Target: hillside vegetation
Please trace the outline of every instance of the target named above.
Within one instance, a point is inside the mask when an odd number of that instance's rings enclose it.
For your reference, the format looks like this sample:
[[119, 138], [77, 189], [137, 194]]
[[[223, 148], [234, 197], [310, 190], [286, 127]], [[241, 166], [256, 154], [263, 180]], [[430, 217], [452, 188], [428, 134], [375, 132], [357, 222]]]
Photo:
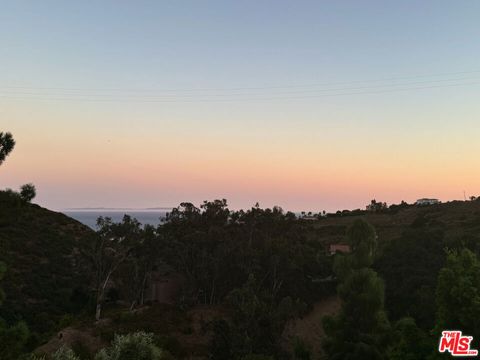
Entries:
[[8, 191], [0, 191], [0, 259], [6, 266], [6, 272], [1, 285], [6, 296], [2, 306], [0, 306], [0, 317], [11, 324], [21, 320], [26, 322], [32, 333], [31, 342], [38, 343], [62, 325], [61, 320], [68, 314], [77, 313], [84, 308], [90, 294], [87, 268], [82, 267], [79, 248], [90, 237], [96, 235], [89, 228], [62, 214], [48, 210], [22, 200], [15, 193]]
[[[306, 359], [333, 358], [363, 351], [357, 358], [399, 359], [403, 358], [422, 359], [433, 352], [441, 326], [464, 328], [477, 336], [476, 324], [464, 323], [465, 316], [476, 316], [475, 307], [466, 307], [463, 317], [449, 318], [444, 315], [451, 306], [459, 306], [445, 290], [445, 282], [453, 281], [444, 274], [462, 257], [475, 259], [480, 250], [480, 201], [456, 202], [427, 206], [401, 205], [374, 211], [345, 212], [323, 216], [299, 218], [278, 208], [270, 209], [253, 208], [246, 211], [230, 211], [225, 200], [206, 202], [198, 208], [188, 203], [181, 204], [170, 213], [166, 222], [157, 227], [143, 226], [127, 215], [119, 225], [107, 219], [99, 219], [100, 230], [96, 233], [64, 215], [50, 211], [22, 200], [10, 192], [0, 192], [0, 229], [1, 259], [8, 269], [1, 285], [7, 295], [0, 309], [0, 316], [12, 325], [23, 319], [32, 333], [23, 351], [32, 350], [52, 336], [52, 340], [37, 350], [51, 354], [63, 344], [70, 345], [83, 359], [88, 359], [114, 339], [115, 335], [146, 331], [155, 334], [150, 340], [162, 350], [164, 358], [233, 359]], [[351, 332], [357, 325], [344, 323], [350, 311], [350, 299], [366, 299], [356, 292], [360, 285], [365, 289], [378, 289], [367, 297], [376, 310], [371, 316], [386, 319]], [[169, 300], [159, 300], [149, 296], [159, 275], [165, 281], [181, 281]], [[349, 244], [353, 253], [330, 255], [329, 244]], [[408, 336], [412, 332], [422, 341], [415, 345]], [[346, 343], [341, 342], [346, 330], [352, 338]], [[455, 268], [457, 276], [472, 270]], [[367, 319], [357, 319], [363, 325]]]

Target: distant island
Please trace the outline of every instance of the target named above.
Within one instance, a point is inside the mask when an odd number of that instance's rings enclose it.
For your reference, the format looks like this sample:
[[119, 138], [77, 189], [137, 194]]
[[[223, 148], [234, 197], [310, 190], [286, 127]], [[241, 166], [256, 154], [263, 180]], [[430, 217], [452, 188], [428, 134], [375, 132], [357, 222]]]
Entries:
[[171, 210], [175, 207], [172, 206], [170, 207], [155, 207], [141, 208], [121, 207], [117, 208], [109, 207], [87, 207], [71, 208], [67, 208], [63, 210], [65, 211], [126, 211], [124, 210], [133, 211], [151, 211], [160, 210], [164, 211], [167, 210]]

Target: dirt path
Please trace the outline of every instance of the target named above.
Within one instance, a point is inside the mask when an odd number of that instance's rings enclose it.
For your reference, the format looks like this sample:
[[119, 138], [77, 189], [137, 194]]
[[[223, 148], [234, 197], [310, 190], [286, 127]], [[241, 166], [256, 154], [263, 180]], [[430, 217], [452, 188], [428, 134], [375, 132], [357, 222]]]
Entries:
[[94, 336], [89, 330], [80, 330], [69, 327], [62, 330], [48, 342], [35, 350], [35, 354], [45, 354], [49, 355], [53, 353], [64, 345], [73, 348], [80, 345], [91, 354], [95, 354], [100, 349], [108, 345], [109, 344], [101, 340], [98, 336]]
[[332, 296], [314, 305], [313, 310], [304, 317], [300, 319], [294, 319], [287, 324], [282, 335], [285, 349], [290, 352], [292, 351], [295, 338], [300, 338], [309, 347], [312, 352], [312, 360], [320, 359], [322, 352], [321, 344], [322, 340], [325, 335], [322, 325], [322, 319], [325, 315], [329, 315], [337, 313], [340, 307], [340, 301], [336, 296]]

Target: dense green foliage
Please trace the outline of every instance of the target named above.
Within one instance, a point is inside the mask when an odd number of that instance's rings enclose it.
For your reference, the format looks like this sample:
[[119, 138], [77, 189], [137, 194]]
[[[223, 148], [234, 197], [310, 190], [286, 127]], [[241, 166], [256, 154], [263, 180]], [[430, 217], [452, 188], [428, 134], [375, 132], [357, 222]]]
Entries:
[[[94, 360], [175, 360], [167, 353], [162, 351], [154, 342], [154, 335], [150, 333], [139, 332], [123, 335], [117, 335], [110, 346], [99, 351], [95, 356]], [[51, 355], [51, 360], [81, 360], [82, 358], [76, 354], [74, 350], [66, 346], [63, 346]], [[25, 356], [23, 360], [46, 360], [46, 356], [40, 356], [32, 354], [29, 356]]]
[[80, 358], [76, 355], [72, 349], [65, 347], [63, 347], [59, 349], [52, 355], [52, 360], [80, 360]]
[[[316, 359], [317, 355], [301, 337], [286, 345], [282, 341], [284, 328], [291, 319], [299, 319], [317, 303], [337, 292], [341, 305], [339, 313], [326, 319], [325, 357], [332, 359], [421, 359], [433, 356], [439, 332], [446, 327], [460, 328], [469, 335], [480, 336], [477, 323], [480, 313], [478, 295], [480, 273], [477, 256], [479, 252], [480, 210], [477, 202], [428, 208], [404, 206], [393, 213], [390, 208], [358, 216], [309, 218], [283, 212], [280, 208], [264, 209], [256, 206], [246, 211], [230, 211], [225, 200], [204, 202], [199, 208], [187, 202], [172, 210], [165, 221], [156, 227], [142, 225], [128, 215], [118, 224], [107, 218], [99, 218], [97, 234], [65, 216], [42, 209], [13, 191], [0, 192], [0, 260], [6, 264], [5, 280], [1, 283], [7, 295], [0, 309], [0, 352], [2, 360], [16, 359], [20, 353], [33, 349], [64, 326], [76, 322], [90, 327], [96, 314], [109, 319], [95, 330], [104, 340], [119, 339], [98, 355], [97, 359], [108, 359], [145, 349], [145, 359], [169, 356], [167, 352], [154, 349], [167, 348], [179, 359], [197, 352], [212, 359]], [[172, 305], [159, 306], [149, 300], [150, 280], [164, 273], [177, 274], [182, 280]], [[185, 345], [182, 339], [192, 333], [188, 310], [203, 307], [215, 312], [216, 316], [204, 321], [201, 326], [209, 343], [202, 346]], [[55, 354], [60, 359], [91, 358], [96, 353], [79, 351], [73, 347], [77, 354], [66, 348]], [[328, 256], [328, 244], [337, 242], [350, 244], [351, 253]], [[147, 341], [129, 341], [137, 329], [155, 333], [155, 337]]]
[[21, 186], [20, 191], [20, 196], [23, 200], [27, 202], [31, 202], [36, 195], [36, 189], [34, 185], [30, 183], [29, 184], [25, 184]]
[[421, 360], [426, 359], [434, 352], [436, 343], [434, 343], [433, 339], [429, 338], [425, 332], [418, 328], [413, 318], [409, 318], [408, 317], [400, 320], [396, 323], [392, 333], [392, 345], [389, 350], [387, 358], [391, 360]]
[[126, 215], [121, 223], [115, 224], [109, 219], [100, 218], [98, 235], [91, 248], [83, 249], [86, 258], [92, 263], [93, 277], [97, 296], [97, 320], [101, 309], [107, 298], [107, 283], [113, 279], [116, 288], [109, 288], [129, 302], [131, 309], [143, 305], [146, 281], [159, 266], [168, 267], [181, 274], [186, 279], [179, 298], [185, 306], [206, 305], [226, 305], [233, 310], [230, 322], [221, 322], [213, 326], [212, 357], [220, 359], [226, 358], [239, 359], [248, 355], [275, 354], [279, 351], [278, 342], [286, 322], [329, 291], [329, 287], [311, 280], [316, 277], [326, 277], [331, 271], [330, 259], [325, 255], [325, 246], [314, 239], [313, 225], [299, 221], [292, 213], [284, 213], [280, 208], [262, 209], [255, 207], [250, 210], [235, 212], [228, 209], [225, 200], [206, 202], [199, 208], [187, 203], [175, 208], [168, 216], [167, 221], [156, 229], [149, 226], [143, 227]]
[[390, 326], [384, 308], [384, 286], [382, 281], [374, 271], [369, 267], [372, 263], [376, 248], [376, 233], [371, 225], [361, 220], [357, 220], [347, 231], [347, 236], [353, 253], [345, 255], [339, 255], [336, 260], [336, 271], [340, 281], [338, 292], [342, 305], [339, 315], [333, 317], [329, 316], [324, 319], [324, 326], [327, 336], [325, 343], [325, 350], [329, 359], [383, 359], [386, 347], [388, 334]]
[[446, 266], [440, 271], [436, 295], [437, 307], [436, 329], [438, 333], [445, 329], [459, 329], [472, 336], [476, 339], [480, 338], [480, 294], [480, 262], [477, 256], [468, 249], [464, 249], [460, 251], [452, 251], [448, 254]]
[[8, 132], [0, 132], [0, 165], [4, 162], [6, 158], [13, 149], [14, 149], [15, 145], [15, 141], [13, 138], [12, 134]]
[[227, 302], [235, 310], [229, 323], [222, 321], [214, 329], [215, 337], [212, 343], [211, 359], [223, 359], [227, 358], [234, 359], [263, 354], [277, 354], [277, 342], [281, 335], [286, 321], [297, 314], [300, 308], [300, 304], [292, 302], [291, 298], [287, 297], [278, 301], [267, 291], [262, 288], [252, 274], [247, 281], [241, 288], [233, 290], [227, 297]]
[[[60, 348], [51, 355], [51, 360], [82, 360], [77, 356], [73, 350], [68, 347], [64, 346]], [[46, 356], [40, 356], [32, 354], [29, 356], [25, 356], [23, 360], [46, 360]]]
[[[438, 358], [435, 345], [442, 330], [459, 329], [476, 339], [480, 338], [480, 203], [474, 196], [471, 201], [421, 207], [406, 204], [390, 205], [374, 200], [363, 210], [345, 210], [330, 214], [303, 213], [299, 216], [278, 207], [263, 209], [257, 205], [249, 210], [231, 211], [225, 200], [205, 201], [199, 208], [188, 202], [174, 208], [158, 226], [144, 226], [126, 214], [120, 223], [100, 217], [96, 233], [62, 214], [51, 212], [31, 203], [37, 193], [34, 184], [25, 184], [18, 192], [11, 190], [0, 191], [0, 311], [0, 359], [107, 360], [168, 360], [196, 356], [217, 360], [317, 359], [319, 355], [327, 359], [370, 359], [413, 360]], [[341, 310], [324, 318], [323, 353], [317, 355], [300, 336], [286, 346], [283, 335], [290, 320], [298, 320], [316, 305], [336, 293]], [[64, 340], [60, 332], [47, 353], [47, 357], [27, 354], [64, 327], [73, 324], [103, 342], [112, 341], [110, 346], [90, 348], [78, 340]], [[146, 295], [161, 281], [175, 283], [165, 304], [157, 304]], [[0, 166], [13, 149], [16, 143], [11, 134], [0, 132]], [[215, 314], [194, 323], [190, 310], [196, 310], [201, 314]], [[345, 252], [333, 255], [328, 249], [331, 244]]]
[[266, 209], [255, 207], [247, 211], [230, 212], [224, 199], [212, 202], [206, 202], [199, 208], [187, 203], [173, 210], [168, 217], [167, 222], [158, 229], [160, 238], [165, 245], [162, 254], [167, 262], [187, 277], [191, 301], [213, 304], [221, 302], [233, 289], [241, 288], [252, 274], [274, 298], [280, 299], [286, 296], [310, 302], [317, 298], [320, 290], [309, 279], [328, 274], [331, 266], [325, 255], [325, 247], [315, 239], [313, 227], [309, 224], [298, 221], [293, 213], [284, 213], [280, 208]]
[[392, 241], [384, 250], [382, 257], [377, 260], [376, 267], [386, 282], [386, 305], [391, 320], [398, 320], [405, 316], [410, 316], [414, 318], [419, 326], [426, 330], [433, 328], [435, 321], [435, 307], [431, 305], [435, 303], [435, 295], [437, 280], [437, 275], [444, 263], [445, 256], [443, 238], [443, 233], [439, 231], [427, 231], [423, 229], [409, 229], [399, 238]]
[[50, 212], [24, 201], [14, 192], [0, 192], [0, 261], [5, 262], [7, 270], [2, 286], [7, 295], [0, 309], [0, 316], [10, 327], [23, 320], [30, 330], [29, 345], [34, 346], [44, 341], [55, 331], [66, 314], [78, 313], [87, 307], [90, 296], [89, 284], [81, 258], [77, 252], [79, 244], [95, 234], [89, 229], [62, 214]]
[[95, 360], [162, 360], [167, 358], [163, 354], [161, 349], [154, 344], [154, 339], [153, 334], [149, 334], [142, 332], [123, 335], [117, 335], [109, 348], [103, 349], [95, 356]]

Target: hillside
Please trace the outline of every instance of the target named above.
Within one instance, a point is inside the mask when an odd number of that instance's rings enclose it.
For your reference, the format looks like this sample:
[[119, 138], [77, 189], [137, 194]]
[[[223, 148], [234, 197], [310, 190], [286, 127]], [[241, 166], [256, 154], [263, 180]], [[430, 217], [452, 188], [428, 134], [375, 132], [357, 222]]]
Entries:
[[79, 245], [94, 233], [89, 228], [66, 216], [20, 200], [13, 194], [6, 192], [0, 192], [0, 258], [7, 266], [7, 271], [1, 285], [6, 295], [6, 299], [0, 309], [0, 317], [11, 323], [24, 319], [33, 333], [48, 333], [59, 326], [59, 322], [65, 314], [74, 313], [84, 307], [89, 295], [85, 273], [82, 269], [78, 254]]
[[480, 226], [480, 201], [453, 201], [451, 202], [427, 206], [421, 206], [409, 205], [402, 208], [376, 213], [364, 212], [359, 215], [353, 215], [333, 216], [325, 218], [315, 223], [317, 230], [318, 239], [323, 242], [328, 243], [345, 242], [345, 230], [357, 219], [362, 218], [374, 226], [377, 233], [380, 247], [384, 245], [393, 239], [400, 237], [406, 230], [414, 228], [422, 228], [430, 230], [439, 230], [443, 231], [446, 240], [454, 240], [467, 235], [474, 235], [479, 234]]
[[[299, 313], [287, 322], [276, 317], [262, 319], [260, 324], [277, 321], [281, 329], [269, 329], [280, 341], [283, 349], [290, 354], [297, 337], [318, 355], [321, 351], [323, 333], [321, 317], [337, 311], [339, 304], [334, 294], [335, 282], [319, 283], [311, 279], [330, 279], [332, 258], [326, 254], [329, 243], [345, 243], [347, 229], [355, 220], [364, 219], [374, 226], [378, 237], [378, 247], [374, 267], [385, 283], [385, 308], [392, 323], [407, 315], [414, 317], [421, 329], [427, 332], [433, 328], [435, 317], [435, 294], [438, 273], [445, 263], [445, 248], [468, 248], [478, 254], [480, 239], [480, 201], [448, 203], [423, 207], [413, 206], [392, 207], [381, 212], [358, 212], [337, 214], [314, 220], [297, 220], [289, 215], [255, 208], [247, 214], [237, 213], [242, 219], [228, 222], [221, 203], [209, 203], [206, 211], [193, 215], [186, 210], [178, 210], [177, 215], [159, 229], [156, 256], [182, 274], [182, 264], [175, 263], [186, 247], [195, 244], [192, 273], [199, 278], [189, 278], [190, 287], [182, 290], [182, 302], [169, 305], [152, 301], [132, 312], [124, 298], [125, 290], [121, 285], [129, 271], [128, 267], [113, 280], [120, 299], [108, 302], [102, 322], [95, 323], [91, 312], [80, 316], [74, 315], [84, 310], [92, 299], [88, 283], [92, 269], [84, 266], [79, 251], [80, 246], [96, 235], [89, 228], [66, 216], [22, 201], [6, 192], [0, 192], [0, 259], [7, 264], [8, 271], [2, 285], [8, 297], [0, 308], [0, 316], [12, 323], [24, 319], [33, 333], [32, 348], [50, 341], [38, 350], [50, 353], [64, 343], [79, 349], [88, 349], [90, 355], [112, 340], [114, 333], [125, 333], [143, 329], [156, 333], [159, 344], [178, 358], [208, 358], [211, 340], [219, 341], [215, 326], [226, 326], [233, 335], [246, 324], [231, 322], [238, 310], [228, 295], [232, 290], [245, 299], [252, 295], [245, 282], [244, 264], [248, 265], [251, 257], [256, 257], [254, 272], [283, 277], [276, 302], [282, 305], [282, 297], [291, 297], [305, 303], [308, 310]], [[224, 291], [215, 302], [192, 296], [192, 292], [201, 290], [202, 280], [208, 287], [211, 274], [218, 278], [217, 292]], [[263, 300], [258, 308], [244, 308], [242, 316], [261, 315], [268, 303]], [[283, 310], [275, 305], [268, 310], [273, 315]], [[227, 319], [227, 324], [209, 323], [220, 318]], [[205, 246], [212, 247], [211, 253], [204, 253]], [[224, 263], [216, 263], [221, 257], [226, 256]], [[267, 294], [260, 293], [260, 298], [269, 299]], [[278, 278], [264, 278], [265, 283]], [[231, 270], [217, 272], [224, 267]], [[295, 313], [291, 306], [290, 315]]]

